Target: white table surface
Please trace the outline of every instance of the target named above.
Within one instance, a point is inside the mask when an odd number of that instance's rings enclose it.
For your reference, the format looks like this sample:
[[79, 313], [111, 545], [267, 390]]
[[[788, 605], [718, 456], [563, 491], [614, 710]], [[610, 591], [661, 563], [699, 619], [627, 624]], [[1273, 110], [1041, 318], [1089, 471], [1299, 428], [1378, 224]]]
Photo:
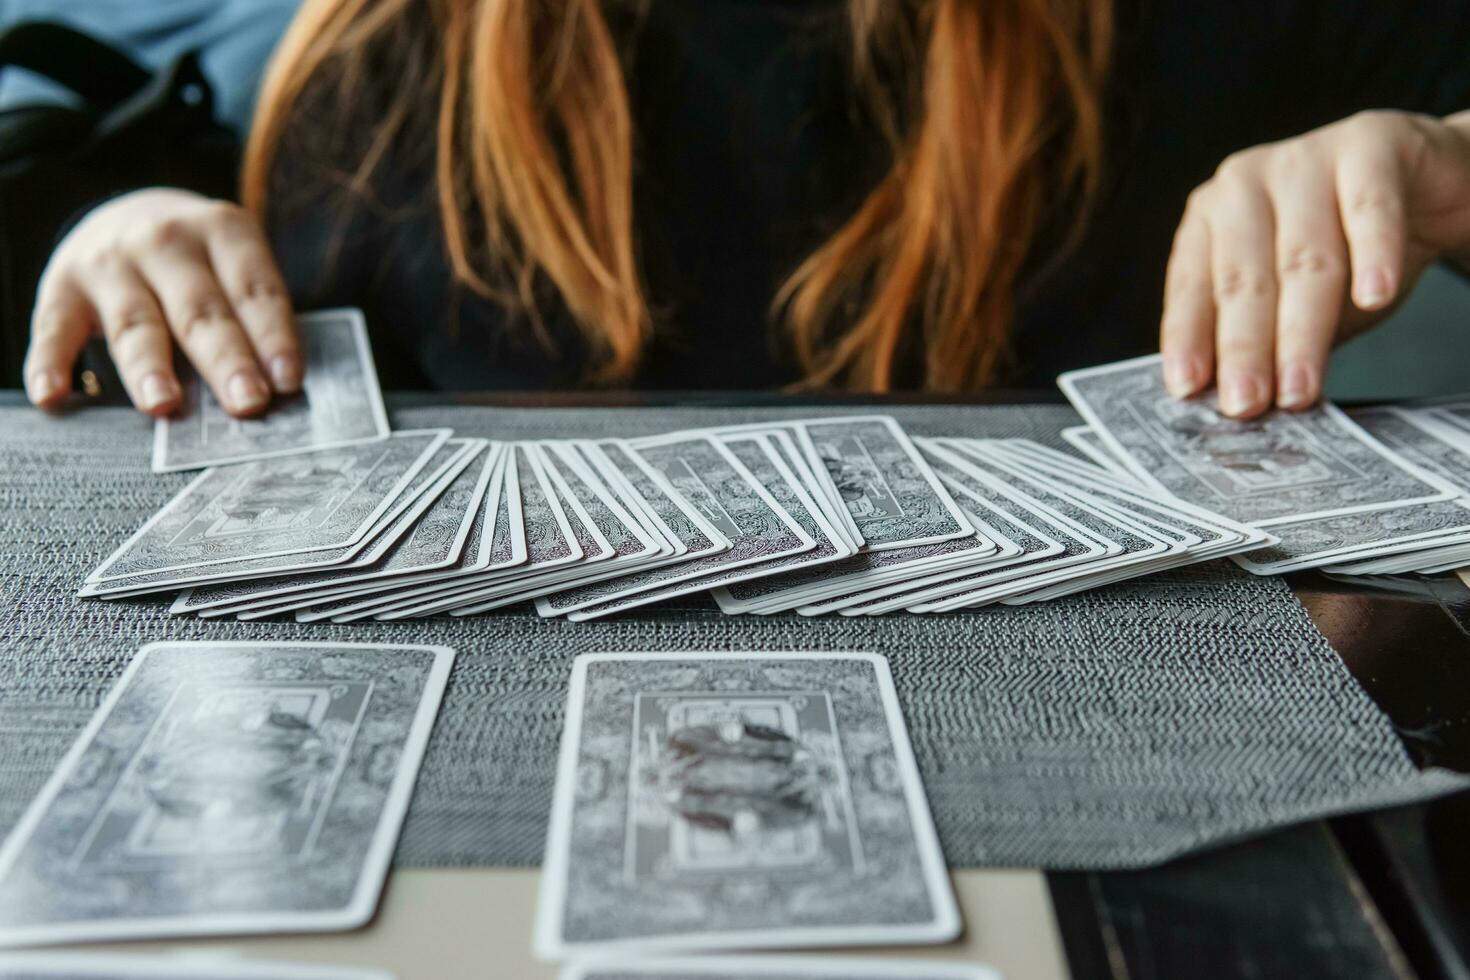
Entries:
[[[534, 960], [529, 951], [539, 873], [525, 869], [438, 869], [396, 871], [390, 876], [377, 917], [367, 928], [348, 933], [222, 938], [182, 942], [141, 942], [71, 947], [74, 952], [157, 954], [174, 953], [237, 955], [251, 959], [370, 966], [388, 970], [400, 980], [458, 980], [462, 978], [552, 979], [557, 967]], [[1068, 974], [1043, 874], [1035, 871], [968, 871], [952, 874], [966, 929], [960, 941], [942, 946], [830, 951], [851, 955], [980, 962], [998, 969], [1007, 980], [1065, 980]]]

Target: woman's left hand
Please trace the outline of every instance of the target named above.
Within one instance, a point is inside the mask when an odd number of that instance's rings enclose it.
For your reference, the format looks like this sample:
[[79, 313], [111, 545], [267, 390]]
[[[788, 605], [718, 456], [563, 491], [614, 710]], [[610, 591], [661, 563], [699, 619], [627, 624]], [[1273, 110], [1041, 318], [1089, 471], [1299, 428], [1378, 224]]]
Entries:
[[1188, 397], [1216, 381], [1222, 412], [1235, 417], [1251, 417], [1275, 405], [1290, 409], [1310, 407], [1321, 395], [1326, 359], [1332, 346], [1374, 324], [1405, 296], [1427, 265], [1443, 256], [1470, 266], [1470, 111], [1441, 120], [1409, 113], [1376, 111], [1363, 113], [1296, 138], [1256, 147], [1232, 155], [1191, 195], [1175, 237], [1167, 273], [1161, 340], [1166, 388], [1175, 396]]

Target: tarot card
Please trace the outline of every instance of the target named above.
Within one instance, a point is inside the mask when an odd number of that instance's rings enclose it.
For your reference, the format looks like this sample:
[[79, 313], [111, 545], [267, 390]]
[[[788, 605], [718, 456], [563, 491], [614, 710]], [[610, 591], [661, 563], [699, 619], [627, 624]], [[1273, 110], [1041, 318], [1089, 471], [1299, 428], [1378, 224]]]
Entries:
[[296, 318], [305, 366], [302, 394], [277, 399], [266, 416], [239, 420], [222, 409], [196, 374], [185, 379], [183, 405], [176, 415], [156, 421], [152, 468], [154, 472], [179, 471], [339, 447], [387, 438], [390, 431], [362, 314], [356, 309], [336, 309], [301, 315]]
[[535, 951], [545, 959], [633, 949], [641, 952], [857, 944], [943, 942], [957, 935], [960, 922], [885, 659], [871, 654], [702, 653], [584, 654], [574, 662], [537, 917]]
[[574, 538], [560, 499], [553, 489], [539, 455], [530, 443], [514, 443], [511, 448], [516, 462], [521, 514], [525, 532], [528, 567], [546, 568], [577, 561], [583, 557], [581, 547]]
[[1413, 573], [1423, 576], [1433, 576], [1452, 572], [1458, 574], [1465, 570], [1470, 563], [1470, 553], [1461, 548], [1452, 560], [1427, 567], [1416, 567]]
[[1441, 538], [1453, 540], [1470, 532], [1470, 508], [1461, 500], [1447, 500], [1312, 519], [1305, 521], [1273, 525], [1271, 530], [1280, 540], [1275, 544], [1231, 559], [1244, 569], [1257, 575], [1276, 575], [1321, 565], [1358, 561], [1421, 549], [1432, 545]]
[[1447, 400], [1435, 402], [1432, 407], [1435, 412], [1447, 418], [1449, 422], [1470, 435], [1470, 402], [1461, 394]]
[[793, 609], [805, 612], [808, 607], [862, 588], [963, 566], [968, 567], [1017, 553], [1020, 549], [988, 522], [961, 508], [974, 532], [971, 536], [916, 546], [861, 553], [823, 567], [791, 571], [767, 578], [731, 583], [714, 590], [712, 594], [725, 612], [767, 614]]
[[309, 554], [290, 553], [199, 567], [182, 580], [177, 568], [128, 576], [103, 582], [85, 582], [77, 594], [81, 597], [120, 598], [178, 589], [184, 586], [242, 582], [253, 579], [278, 578], [316, 569], [360, 566], [372, 562], [407, 530], [434, 498], [430, 495], [469, 448], [461, 440], [446, 440], [439, 445], [427, 462], [359, 540], [338, 548], [321, 549]]
[[803, 450], [803, 445], [810, 445], [809, 440], [804, 440], [796, 425], [792, 424], [765, 431], [772, 437], [776, 452], [808, 490], [811, 497], [852, 551], [856, 552], [864, 547], [866, 543], [851, 513], [844, 503], [823, 462]]
[[783, 460], [809, 491], [811, 496], [844, 541], [854, 550], [861, 549], [865, 542], [857, 525], [844, 503], [823, 462], [817, 455], [809, 440], [804, 439], [800, 430], [803, 423], [797, 419], [788, 421], [748, 423], [699, 430], [718, 439], [743, 435], [783, 435], [786, 440], [777, 446]]
[[87, 577], [88, 583], [114, 583], [150, 573], [176, 571], [182, 583], [232, 562], [288, 554], [301, 555], [360, 542], [451, 434], [447, 429], [396, 433], [382, 441], [213, 469], [203, 472]]
[[[1429, 576], [1453, 572], [1458, 575], [1470, 565], [1470, 547], [1460, 545], [1426, 552], [1421, 556], [1422, 561], [1415, 564], [1412, 570], [1416, 575]], [[1422, 562], [1431, 560], [1436, 563], [1426, 565]]]
[[864, 553], [831, 565], [826, 576], [818, 569], [781, 575], [771, 580], [772, 589], [762, 589], [763, 581], [733, 583], [712, 593], [726, 612], [750, 612], [764, 615], [794, 609], [810, 616], [814, 607], [858, 589], [870, 588], [889, 582], [929, 575], [957, 568], [973, 568], [1015, 554], [1019, 549], [992, 525], [972, 513], [966, 513], [967, 520], [978, 532], [970, 537], [911, 547]]
[[1470, 449], [1470, 404], [1461, 395], [1447, 399], [1433, 400], [1405, 407], [1405, 411], [1413, 415], [1417, 423], [1438, 429], [1441, 437]]
[[1410, 573], [1431, 574], [1458, 569], [1470, 562], [1470, 536], [1459, 536], [1447, 540], [1454, 543], [1440, 543], [1440, 539], [1435, 539], [1434, 546], [1415, 550], [1401, 554], [1357, 560], [1350, 559], [1347, 563], [1320, 566], [1324, 571], [1350, 575], [1398, 575]]
[[[890, 581], [997, 561], [1021, 550], [984, 519], [977, 520], [975, 511], [960, 508], [975, 534], [936, 543], [866, 551], [823, 568], [801, 569], [765, 578], [736, 582], [711, 592], [726, 613], [770, 614], [795, 608], [807, 615], [815, 606], [862, 588], [871, 588]], [[817, 479], [836, 496], [836, 488], [826, 476], [826, 467], [818, 462], [821, 471]]]
[[913, 546], [967, 536], [973, 532], [960, 511], [896, 421], [884, 416], [803, 420], [798, 429], [805, 451], [822, 462], [845, 508], [855, 522], [867, 550]]
[[[401, 584], [418, 580], [418, 576], [463, 567], [466, 562], [478, 559], [478, 552], [467, 554], [468, 543], [472, 537], [483, 539], [486, 500], [499, 458], [487, 458], [479, 466], [461, 473], [407, 535], [394, 545], [374, 567], [351, 574], [328, 575], [308, 594], [318, 595], [373, 582]], [[257, 610], [267, 603], [251, 603]]]
[[[579, 488], [584, 492], [585, 498], [574, 492], [565, 475], [553, 465], [543, 447], [530, 443], [524, 449], [532, 456], [550, 483], [552, 500], [561, 510], [569, 530], [569, 538], [578, 545], [578, 560], [584, 563], [601, 561], [614, 556], [614, 550], [602, 529], [613, 519], [599, 499], [579, 480]], [[602, 522], [593, 519], [587, 508], [588, 503], [597, 508]]]
[[[1180, 547], [1166, 541], [1118, 508], [1101, 506], [1010, 458], [1001, 446], [990, 440], [943, 440], [933, 440], [942, 449], [957, 454], [960, 463], [986, 470], [1011, 483], [1033, 498], [1042, 500], [1086, 529], [1095, 537], [1119, 546], [1121, 551], [1114, 555], [1101, 558], [1087, 570], [1092, 573], [1119, 567], [1139, 565], [1183, 551]], [[955, 464], [955, 458], [946, 461]]]
[[1116, 478], [1131, 484], [1138, 484], [1137, 479], [1121, 461], [1113, 454], [1090, 426], [1083, 425], [1062, 429], [1060, 433], [1061, 437], [1086, 457]]
[[1153, 495], [1130, 481], [1115, 480], [1104, 468], [1089, 465], [1068, 455], [1027, 440], [1001, 440], [993, 445], [1012, 459], [1060, 479], [1071, 489], [1100, 505], [1113, 507], [1162, 534], [1175, 537], [1188, 548], [1190, 560], [1204, 560], [1262, 546], [1272, 541], [1272, 536], [1258, 528], [1233, 521], [1172, 497], [1165, 498]]
[[[1005, 534], [992, 514], [982, 515], [961, 502], [961, 510], [983, 538], [997, 542], [1000, 547], [988, 553], [956, 553], [941, 560], [903, 565], [873, 573], [854, 576], [834, 584], [840, 591], [825, 586], [812, 591], [807, 597], [797, 599], [794, 608], [803, 616], [825, 615], [857, 602], [874, 591], [889, 588], [908, 589], [916, 579], [929, 580], [938, 575], [999, 569], [1030, 558], [1023, 547]], [[766, 613], [792, 608], [785, 603], [761, 605], [755, 612]], [[960, 539], [920, 548], [945, 548], [967, 540]], [[888, 552], [877, 552], [876, 556], [900, 554], [921, 549], [896, 549]]]
[[570, 604], [578, 607], [568, 615], [574, 620], [588, 619], [711, 587], [711, 576], [737, 573], [750, 565], [812, 550], [816, 542], [794, 521], [736, 456], [707, 435], [678, 433], [629, 443], [627, 449], [650, 464], [681, 497], [732, 546], [726, 551], [574, 589], [537, 600], [538, 612], [544, 616], [557, 615]]
[[665, 957], [642, 959], [615, 958], [574, 963], [562, 969], [559, 980], [1002, 980], [1001, 975], [992, 969], [981, 965], [905, 959], [888, 960], [850, 957], [761, 955], [743, 956]]
[[[777, 432], [770, 434], [739, 434], [717, 438], [739, 460], [776, 502], [816, 543], [813, 548], [795, 555], [770, 560], [770, 568], [785, 568], [826, 564], [852, 555], [855, 551], [840, 534], [788, 463], [795, 455], [795, 449], [786, 433]], [[782, 449], [776, 448], [782, 439], [786, 442]]]
[[[583, 559], [571, 566], [539, 571], [532, 568], [518, 570], [489, 585], [462, 582], [445, 592], [383, 607], [374, 612], [374, 617], [381, 620], [394, 620], [426, 616], [462, 605], [470, 595], [492, 608], [510, 604], [569, 581], [581, 581], [619, 574], [630, 567], [644, 567], [650, 550], [646, 541], [632, 538], [630, 529], [617, 520], [604, 499], [570, 468], [565, 471], [555, 466], [545, 444], [530, 447], [542, 463], [565, 512], [572, 536], [582, 549]], [[619, 535], [620, 544], [637, 549], [630, 555], [620, 552], [608, 537], [608, 533]]]
[[968, 575], [938, 583], [916, 583], [916, 590], [863, 608], [843, 609], [843, 614], [878, 614], [900, 608], [923, 612], [946, 611], [944, 607], [984, 605], [1049, 584], [1074, 579], [1123, 554], [1121, 545], [1100, 536], [1100, 528], [1110, 524], [1066, 497], [1053, 495], [1045, 485], [1025, 477], [1015, 478], [993, 462], [946, 447], [938, 440], [920, 439], [919, 446], [951, 489], [965, 497], [990, 502], [1027, 526], [1040, 529], [1063, 546], [1061, 552], [1018, 568]]
[[[466, 461], [467, 439], [447, 439], [382, 515], [357, 544], [311, 552], [307, 555], [289, 554], [203, 567], [190, 581], [190, 591], [197, 591], [203, 601], [214, 588], [242, 588], [268, 582], [284, 582], [313, 569], [351, 569], [373, 563], [419, 519]], [[182, 588], [175, 570], [131, 576], [108, 583], [84, 583], [78, 597], [123, 598]]]
[[301, 963], [289, 963], [249, 959], [233, 955], [176, 953], [169, 955], [155, 955], [37, 952], [0, 954], [0, 980], [393, 980], [391, 974], [377, 969]]
[[843, 504], [824, 464], [814, 456], [809, 456], [802, 448], [803, 440], [799, 422], [753, 423], [698, 430], [728, 445], [734, 440], [765, 439], [767, 444], [793, 474], [818, 513], [834, 528], [838, 540], [854, 553], [865, 543], [851, 515]]
[[1465, 494], [1470, 494], [1470, 449], [1458, 440], [1446, 438], [1443, 429], [1425, 418], [1424, 413], [1389, 407], [1353, 410], [1349, 417], [1376, 439], [1397, 453], [1406, 461], [1436, 476]]
[[[899, 551], [857, 554], [788, 462], [798, 456], [794, 443], [784, 430], [767, 430], [721, 435], [717, 438], [741, 458], [778, 501], [818, 543], [813, 550], [792, 556], [774, 559], [756, 566], [764, 575], [719, 576], [706, 583], [726, 613], [763, 612], [772, 597], [779, 596], [793, 606], [800, 602], [794, 596], [813, 583], [828, 583], [854, 573], [853, 562], [872, 562], [879, 555], [899, 555]], [[969, 536], [925, 547], [956, 550], [983, 549], [993, 554], [997, 542], [973, 532]]]
[[[1124, 554], [1113, 560], [1101, 562], [1061, 581], [1054, 581], [1035, 589], [1006, 596], [1000, 601], [1010, 604], [1043, 601], [1194, 561], [1190, 550], [1203, 542], [1201, 535], [1175, 521], [1162, 521], [1155, 515], [1139, 515], [1137, 502], [1115, 495], [1098, 495], [1096, 486], [1079, 487], [1075, 481], [1066, 479], [1067, 472], [1037, 466], [1035, 460], [1018, 454], [1005, 440], [949, 440], [946, 444], [981, 464], [991, 461], [1033, 481], [1033, 486], [1045, 486], [1096, 516], [1104, 517], [1126, 532], [1117, 539], [1126, 546]], [[1240, 536], [1230, 532], [1227, 543], [1237, 543]], [[1214, 535], [1212, 547], [1220, 543], [1220, 535]]]
[[[333, 584], [232, 608], [232, 613], [242, 620], [253, 620], [334, 603], [356, 602], [362, 596], [420, 587], [427, 581], [437, 582], [483, 569], [498, 558], [510, 564], [525, 560], [523, 543], [518, 547], [510, 532], [511, 527], [519, 530], [519, 499], [511, 485], [515, 482], [513, 460], [507, 444], [497, 442], [498, 457], [493, 463], [489, 487], [472, 523], [459, 558], [445, 570], [402, 574], [389, 578]], [[217, 608], [200, 612], [205, 616], [216, 614]]]
[[584, 507], [612, 546], [616, 559], [626, 561], [674, 554], [675, 548], [655, 531], [651, 531], [619, 496], [619, 491], [595, 470], [593, 464], [570, 442], [548, 442], [540, 446], [548, 459], [554, 463], [571, 493]]
[[456, 593], [465, 585], [499, 583], [524, 575], [537, 574], [574, 565], [582, 561], [585, 554], [533, 443], [513, 443], [510, 448], [515, 465], [526, 544], [526, 559], [514, 566], [463, 575], [458, 574], [422, 577], [399, 587], [354, 598], [350, 597], [298, 612], [296, 618], [300, 623], [329, 618], [338, 624], [371, 617], [400, 606], [429, 602], [445, 595]]
[[140, 651], [0, 851], [0, 946], [146, 937], [349, 929], [364, 924], [373, 912], [453, 658], [448, 648], [377, 644], [180, 642], [151, 644]]
[[1233, 420], [1218, 413], [1213, 394], [1189, 400], [1174, 399], [1163, 389], [1158, 355], [1061, 375], [1059, 385], [1098, 435], [1141, 482], [1239, 521], [1263, 526], [1404, 504], [1447, 499], [1454, 491], [1410, 467], [1330, 404], [1302, 412], [1273, 411], [1252, 420]]
[[601, 480], [583, 455], [569, 443], [545, 443], [540, 448], [559, 464], [555, 469], [565, 481], [568, 489], [602, 531], [612, 549], [612, 556], [598, 567], [515, 576], [506, 581], [485, 584], [477, 582], [466, 583], [453, 592], [410, 606], [394, 607], [392, 611], [377, 614], [380, 619], [397, 619], [448, 611], [460, 616], [481, 613], [543, 595], [550, 591], [582, 585], [681, 560], [671, 544], [651, 533], [618, 498], [617, 493]]
[[947, 487], [967, 512], [972, 508], [983, 511], [988, 522], [1020, 547], [1020, 555], [936, 572], [927, 571], [876, 587], [866, 586], [860, 591], [827, 600], [817, 612], [839, 612], [844, 615], [876, 615], [882, 605], [893, 601], [893, 608], [901, 608], [912, 600], [907, 597], [924, 589], [932, 589], [944, 583], [963, 579], [973, 587], [981, 581], [992, 583], [1022, 577], [1042, 561], [1062, 554], [1065, 548], [1056, 538], [1048, 536], [1037, 526], [1023, 522], [1017, 515], [1018, 505], [1007, 510], [987, 500], [966, 496], [966, 488], [950, 482]]
[[656, 531], [668, 541], [677, 553], [697, 558], [728, 550], [732, 543], [671, 485], [666, 478], [623, 441], [604, 441], [599, 443], [577, 442], [578, 448], [608, 481], [609, 485], [620, 488], [630, 502], [640, 508], [649, 528]]
[[[482, 506], [504, 447], [469, 439], [448, 441], [447, 446], [460, 445], [464, 450], [417, 505], [399, 517], [404, 526], [392, 528], [394, 533], [379, 544], [375, 539], [369, 564], [354, 562], [323, 572], [268, 577], [190, 589], [180, 594], [169, 611], [176, 614], [234, 612], [278, 603], [284, 597], [387, 576], [421, 558], [429, 568], [458, 559], [475, 524], [476, 512]], [[459, 524], [450, 535], [447, 522], [458, 513]]]

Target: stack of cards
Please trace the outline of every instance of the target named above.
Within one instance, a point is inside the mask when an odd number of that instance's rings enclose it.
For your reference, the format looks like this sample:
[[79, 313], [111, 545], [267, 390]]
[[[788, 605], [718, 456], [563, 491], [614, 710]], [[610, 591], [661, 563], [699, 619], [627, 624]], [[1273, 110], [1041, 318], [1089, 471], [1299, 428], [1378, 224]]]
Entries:
[[1378, 408], [1353, 411], [1349, 415], [1369, 433], [1411, 463], [1456, 489], [1458, 499], [1413, 511], [1386, 511], [1383, 516], [1385, 532], [1381, 540], [1340, 556], [1324, 569], [1345, 574], [1375, 575], [1408, 573], [1434, 574], [1452, 571], [1470, 563], [1470, 403], [1460, 402], [1430, 407]]
[[454, 655], [446, 648], [369, 644], [255, 643], [158, 643], [141, 650], [0, 850], [0, 947], [134, 938], [338, 930], [358, 927], [372, 917]]
[[81, 594], [106, 597], [173, 591], [175, 613], [246, 619], [288, 615], [301, 622], [405, 619], [439, 614], [472, 615], [530, 600], [541, 615], [587, 620], [705, 591], [729, 614], [863, 614], [1043, 600], [1164, 568], [1257, 548], [1274, 540], [1267, 533], [1137, 485], [1083, 459], [1022, 440], [913, 439], [889, 416], [843, 416], [679, 432], [630, 440], [501, 442], [455, 438], [446, 430], [399, 431], [381, 440], [215, 468], [204, 472], [90, 576]]
[[1234, 560], [1256, 574], [1278, 574], [1317, 566], [1359, 574], [1449, 570], [1470, 560], [1470, 403], [1449, 403], [1410, 410], [1374, 409], [1347, 415], [1330, 404], [1300, 412], [1273, 412], [1244, 422], [1219, 415], [1212, 395], [1180, 401], [1164, 393], [1158, 356], [1065, 374], [1058, 383], [1090, 425], [1063, 434], [1072, 444], [1118, 478], [1148, 491], [1166, 493], [1272, 533], [1278, 541]]
[[735, 950], [947, 942], [959, 934], [961, 922], [885, 659], [871, 654], [815, 653], [584, 654], [574, 662], [538, 908], [534, 950], [545, 959], [574, 961], [565, 978], [700, 978], [704, 980], [823, 977], [999, 980], [987, 969], [813, 958], [689, 956]]

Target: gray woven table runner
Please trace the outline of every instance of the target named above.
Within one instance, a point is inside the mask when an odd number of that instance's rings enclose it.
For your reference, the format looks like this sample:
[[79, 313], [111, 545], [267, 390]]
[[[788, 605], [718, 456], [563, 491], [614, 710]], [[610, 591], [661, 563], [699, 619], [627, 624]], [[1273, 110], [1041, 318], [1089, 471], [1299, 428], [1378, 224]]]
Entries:
[[[953, 866], [1125, 867], [1151, 863], [1189, 849], [1326, 813], [1423, 798], [1462, 784], [1446, 774], [1417, 772], [1383, 716], [1352, 679], [1285, 586], [1214, 563], [1045, 604], [930, 617], [902, 615], [879, 618], [726, 617], [701, 597], [591, 624], [541, 620], [523, 607], [479, 618], [339, 626], [204, 621], [169, 617], [164, 600], [104, 603], [73, 598], [83, 576], [186, 482], [187, 476], [148, 473], [150, 425], [129, 411], [92, 409], [63, 419], [0, 408], [0, 582], [0, 834], [12, 826], [136, 648], [157, 639], [329, 639], [446, 644], [459, 654], [397, 854], [399, 865], [525, 865], [540, 859], [570, 661], [576, 653], [597, 650], [864, 650], [888, 655], [947, 857]], [[841, 411], [802, 409], [700, 409], [414, 409], [394, 413], [396, 428], [448, 425], [463, 433], [503, 438], [626, 434]], [[891, 410], [916, 435], [1028, 436], [1056, 444], [1056, 430], [1077, 420], [1062, 406], [969, 408], [926, 406]]]

